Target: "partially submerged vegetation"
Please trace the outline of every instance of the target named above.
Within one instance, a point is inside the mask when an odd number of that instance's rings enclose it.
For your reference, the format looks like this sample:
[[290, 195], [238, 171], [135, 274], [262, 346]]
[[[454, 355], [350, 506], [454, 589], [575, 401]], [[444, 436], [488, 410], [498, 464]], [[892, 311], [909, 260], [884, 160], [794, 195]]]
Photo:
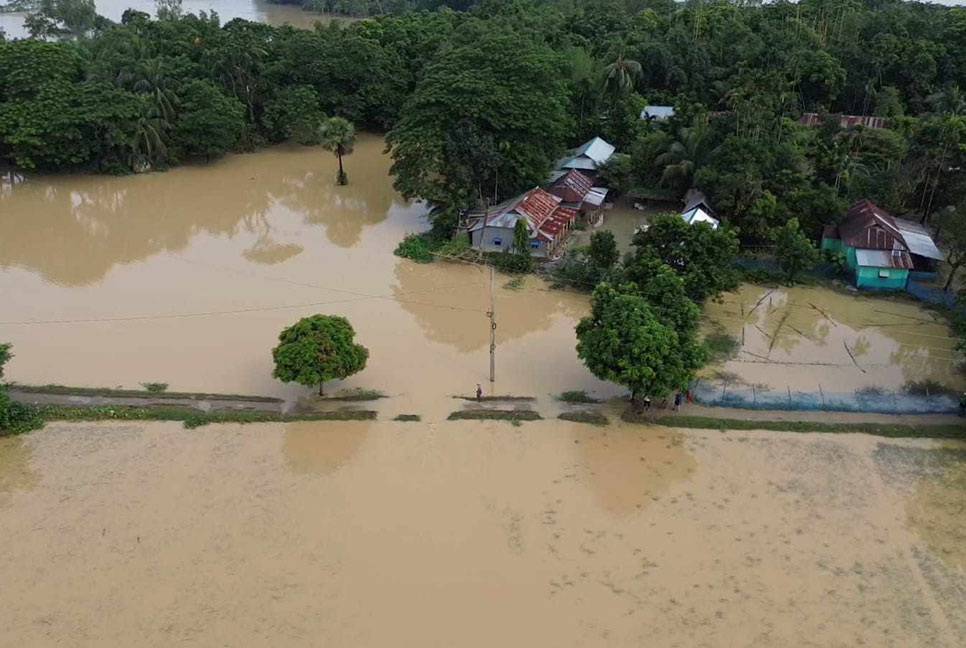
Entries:
[[603, 427], [608, 425], [609, 421], [607, 417], [601, 413], [595, 410], [583, 410], [561, 413], [557, 418], [567, 421], [581, 423]]
[[373, 401], [387, 398], [387, 395], [378, 390], [360, 388], [356, 388], [343, 391], [331, 396], [322, 397], [320, 400], [327, 401], [337, 401], [356, 402]]
[[237, 394], [220, 394], [196, 392], [175, 392], [152, 390], [133, 390], [114, 388], [97, 388], [68, 386], [52, 384], [46, 385], [30, 385], [10, 384], [9, 388], [15, 391], [25, 393], [113, 398], [149, 398], [153, 400], [198, 400], [217, 401], [222, 400], [241, 401], [261, 403], [283, 403], [282, 399], [272, 397]]
[[452, 412], [446, 419], [451, 421], [460, 420], [495, 420], [508, 421], [515, 424], [524, 421], [529, 421], [542, 420], [542, 416], [537, 412], [530, 410], [512, 410], [490, 409], [472, 409]]
[[420, 422], [422, 418], [421, 415], [415, 414], [399, 414], [392, 420], [399, 422]]
[[628, 422], [671, 427], [720, 430], [759, 430], [795, 432], [848, 433], [862, 433], [877, 436], [896, 438], [915, 438], [966, 439], [966, 423], [945, 424], [918, 424], [914, 425], [874, 423], [830, 423], [807, 421], [757, 420], [747, 420], [680, 415], [669, 415], [655, 418], [638, 416], [628, 411], [621, 418]]
[[586, 391], [580, 390], [575, 391], [566, 391], [559, 394], [556, 398], [561, 401], [572, 404], [599, 404], [602, 400], [590, 396]]

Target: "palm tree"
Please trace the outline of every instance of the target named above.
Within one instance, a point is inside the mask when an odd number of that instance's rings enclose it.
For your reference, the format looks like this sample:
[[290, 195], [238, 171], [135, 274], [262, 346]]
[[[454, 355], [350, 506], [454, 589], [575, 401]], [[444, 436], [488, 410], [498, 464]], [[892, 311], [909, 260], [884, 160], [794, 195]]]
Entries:
[[931, 104], [936, 111], [944, 115], [951, 116], [963, 115], [966, 114], [966, 98], [957, 84], [950, 84], [945, 87], [939, 92], [932, 94], [927, 98], [927, 102]]
[[324, 121], [319, 129], [320, 143], [325, 150], [333, 152], [337, 156], [339, 163], [339, 169], [337, 179], [338, 185], [346, 185], [348, 181], [346, 173], [344, 172], [342, 159], [344, 155], [351, 154], [354, 148], [355, 138], [355, 130], [352, 123], [342, 117], [332, 117]]
[[142, 103], [139, 115], [135, 124], [135, 131], [132, 138], [128, 141], [127, 146], [130, 150], [128, 162], [131, 168], [138, 173], [149, 170], [158, 157], [166, 155], [167, 151], [164, 143], [163, 132], [165, 127], [164, 120], [159, 117], [156, 107], [147, 103]]
[[624, 58], [624, 48], [613, 62], [603, 68], [603, 86], [607, 92], [616, 98], [622, 97], [629, 93], [634, 87], [635, 81], [642, 76], [642, 64], [636, 60]]
[[710, 130], [706, 125], [696, 120], [692, 126], [680, 129], [677, 138], [669, 144], [667, 150], [655, 159], [657, 163], [664, 166], [660, 182], [664, 185], [671, 183], [679, 186], [683, 191], [694, 186], [694, 176], [697, 170], [707, 159], [711, 153], [708, 149]]

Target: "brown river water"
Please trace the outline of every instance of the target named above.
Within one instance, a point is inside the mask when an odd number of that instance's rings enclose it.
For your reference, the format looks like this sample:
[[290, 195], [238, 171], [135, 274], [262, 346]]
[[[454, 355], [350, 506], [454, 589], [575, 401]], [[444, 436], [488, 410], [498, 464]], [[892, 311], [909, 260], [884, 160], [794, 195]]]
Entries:
[[842, 647], [853, 646], [957, 648], [966, 642], [966, 569], [962, 559], [965, 445], [844, 435], [692, 432], [615, 425], [605, 430], [548, 420], [515, 428], [500, 422], [419, 423], [309, 423], [241, 426], [223, 425], [188, 431], [176, 423], [57, 425], [22, 437], [0, 439], [0, 644], [7, 646], [462, 646]]

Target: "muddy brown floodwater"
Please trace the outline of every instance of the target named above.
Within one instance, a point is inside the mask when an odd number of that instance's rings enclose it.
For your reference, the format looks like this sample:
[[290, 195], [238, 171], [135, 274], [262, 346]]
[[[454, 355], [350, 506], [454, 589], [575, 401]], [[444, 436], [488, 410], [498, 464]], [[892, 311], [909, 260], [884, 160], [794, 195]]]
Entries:
[[734, 336], [742, 344], [737, 356], [721, 367], [744, 383], [765, 386], [782, 391], [789, 385], [792, 390], [818, 392], [820, 383], [826, 392], [848, 392], [863, 388], [897, 389], [910, 381], [935, 381], [952, 388], [966, 388], [961, 373], [956, 370], [956, 340], [944, 320], [909, 301], [853, 294], [812, 287], [777, 288], [743, 285], [737, 292], [724, 294], [719, 302], [709, 302], [706, 306], [709, 331], [718, 330]]
[[[294, 398], [306, 391], [273, 380], [270, 351], [282, 329], [306, 314], [327, 313], [347, 315], [372, 355], [366, 370], [346, 383], [389, 392], [398, 411], [444, 414], [454, 408], [446, 395], [472, 392], [479, 381], [488, 386], [488, 275], [480, 268], [447, 264], [420, 265], [391, 254], [406, 232], [427, 228], [424, 206], [405, 202], [392, 190], [382, 138], [362, 135], [355, 152], [346, 161], [350, 185], [334, 186], [335, 159], [318, 148], [285, 147], [155, 174], [118, 178], [98, 176], [0, 176], [0, 294], [4, 294], [0, 339], [15, 343], [16, 357], [9, 366], [9, 378], [24, 383], [137, 387], [141, 381], [169, 382], [172, 390], [256, 393]], [[548, 290], [538, 279], [529, 279], [520, 290], [504, 290], [505, 276], [497, 280], [498, 392], [536, 395], [580, 388], [610, 396], [618, 390], [594, 379], [576, 358], [574, 326], [587, 309], [586, 296]]]
[[806, 647], [853, 646], [958, 648], [966, 643], [966, 575], [962, 558], [965, 445], [838, 435], [690, 432], [616, 425], [604, 430], [555, 421], [512, 426], [496, 422], [413, 424], [382, 422], [225, 426], [186, 431], [178, 424], [55, 425], [23, 437], [0, 439], [0, 627], [4, 646], [355, 646], [497, 646]]

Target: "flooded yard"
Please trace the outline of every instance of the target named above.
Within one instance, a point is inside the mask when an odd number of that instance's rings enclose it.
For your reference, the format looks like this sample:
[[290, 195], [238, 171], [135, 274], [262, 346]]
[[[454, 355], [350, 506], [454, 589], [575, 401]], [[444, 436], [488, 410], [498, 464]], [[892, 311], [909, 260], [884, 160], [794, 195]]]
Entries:
[[743, 284], [738, 291], [723, 295], [721, 301], [706, 304], [707, 331], [724, 333], [736, 338], [740, 347], [735, 357], [705, 372], [705, 378], [719, 384], [728, 381], [748, 392], [753, 385], [763, 393], [774, 393], [797, 392], [813, 394], [817, 401], [824, 395], [861, 395], [901, 398], [904, 386], [911, 382], [941, 385], [954, 391], [966, 386], [956, 364], [956, 340], [943, 318], [907, 300], [852, 294], [813, 287], [771, 288]]
[[0, 574], [0, 621], [6, 646], [196, 645], [297, 646], [717, 646], [798, 647], [857, 646], [954, 648], [966, 644], [966, 566], [963, 555], [966, 444], [882, 440], [864, 436], [696, 432], [617, 426], [604, 430], [554, 421], [528, 424], [519, 429], [500, 423], [401, 424], [385, 422], [223, 426], [187, 431], [176, 424], [51, 425], [44, 431], [0, 441]]

